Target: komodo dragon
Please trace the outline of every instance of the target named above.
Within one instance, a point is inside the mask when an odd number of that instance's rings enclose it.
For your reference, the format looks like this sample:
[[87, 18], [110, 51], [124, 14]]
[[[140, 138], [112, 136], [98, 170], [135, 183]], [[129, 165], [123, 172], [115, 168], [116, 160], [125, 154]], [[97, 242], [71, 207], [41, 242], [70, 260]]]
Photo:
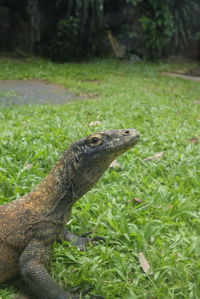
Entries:
[[13, 277], [21, 273], [26, 283], [35, 297], [46, 299], [62, 299], [77, 298], [57, 286], [52, 280], [45, 267], [50, 255], [50, 249], [53, 242], [63, 239], [69, 241], [71, 235], [64, 227], [69, 218], [73, 204], [94, 186], [113, 160], [118, 156], [125, 152], [136, 144], [139, 138], [139, 134], [133, 129], [124, 129], [120, 130], [109, 130], [89, 135], [72, 144], [66, 150], [45, 179], [30, 193], [10, 203], [0, 206], [0, 283], [4, 282]]

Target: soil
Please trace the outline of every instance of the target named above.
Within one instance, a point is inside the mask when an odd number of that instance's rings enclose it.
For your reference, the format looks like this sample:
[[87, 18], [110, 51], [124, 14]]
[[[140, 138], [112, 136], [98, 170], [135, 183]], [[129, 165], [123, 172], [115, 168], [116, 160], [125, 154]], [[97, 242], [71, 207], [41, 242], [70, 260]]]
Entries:
[[200, 82], [200, 76], [196, 76], [195, 74], [195, 76], [182, 73], [176, 72], [164, 72], [161, 74], [174, 77], [178, 77], [189, 80], [198, 81]]
[[166, 72], [163, 73], [161, 74], [166, 75], [174, 77], [178, 77], [186, 79], [195, 81], [199, 81], [200, 83], [200, 67], [196, 67], [198, 68], [191, 69], [186, 72], [183, 72], [178, 70], [174, 72]]
[[0, 80], [0, 104], [6, 105], [10, 105], [17, 104], [15, 105], [30, 104], [45, 104], [43, 103], [50, 104], [64, 104], [71, 101], [78, 100], [82, 100], [87, 98], [78, 96], [70, 92], [58, 85], [49, 83], [44, 81], [36, 80]]

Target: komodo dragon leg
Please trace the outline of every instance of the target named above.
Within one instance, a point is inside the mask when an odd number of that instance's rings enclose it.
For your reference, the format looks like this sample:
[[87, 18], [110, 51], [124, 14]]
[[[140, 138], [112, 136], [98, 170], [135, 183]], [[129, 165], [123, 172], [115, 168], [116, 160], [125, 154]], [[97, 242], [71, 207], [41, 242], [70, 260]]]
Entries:
[[32, 241], [25, 249], [21, 255], [19, 264], [21, 273], [25, 281], [29, 286], [34, 295], [42, 299], [77, 299], [78, 297], [66, 292], [59, 287], [51, 278], [46, 269], [45, 266], [49, 258], [50, 251], [50, 247], [45, 245], [42, 241]]
[[97, 236], [92, 238], [91, 238], [88, 236], [92, 233], [90, 232], [86, 233], [81, 236], [78, 236], [72, 233], [66, 228], [65, 228], [61, 236], [61, 241], [62, 239], [64, 240], [71, 243], [73, 245], [77, 247], [82, 250], [84, 250], [87, 244], [90, 243], [96, 244], [96, 242], [100, 241], [104, 241], [105, 243], [105, 239], [102, 237]]

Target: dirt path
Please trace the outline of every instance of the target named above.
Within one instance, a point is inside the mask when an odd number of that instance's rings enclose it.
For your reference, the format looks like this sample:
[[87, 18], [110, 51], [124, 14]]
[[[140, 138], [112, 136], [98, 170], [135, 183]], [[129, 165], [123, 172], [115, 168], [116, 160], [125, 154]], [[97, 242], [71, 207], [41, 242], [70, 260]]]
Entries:
[[193, 76], [185, 74], [178, 73], [174, 72], [164, 72], [161, 74], [173, 77], [177, 77], [189, 80], [198, 81], [200, 82], [200, 77], [198, 76]]
[[0, 104], [8, 105], [17, 104], [17, 105], [30, 103], [33, 104], [42, 104], [46, 103], [55, 104], [64, 104], [70, 101], [77, 100], [82, 100], [86, 98], [82, 97], [79, 97], [63, 88], [54, 84], [51, 84], [44, 81], [36, 80], [0, 80]]

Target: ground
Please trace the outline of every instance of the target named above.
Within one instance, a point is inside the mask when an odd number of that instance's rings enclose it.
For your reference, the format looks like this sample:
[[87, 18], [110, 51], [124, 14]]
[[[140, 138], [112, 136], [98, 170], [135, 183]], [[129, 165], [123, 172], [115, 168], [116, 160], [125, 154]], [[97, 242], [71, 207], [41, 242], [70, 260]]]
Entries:
[[[94, 293], [103, 295], [107, 298], [140, 299], [182, 298], [199, 299], [200, 244], [199, 239], [200, 230], [199, 197], [199, 168], [200, 162], [199, 137], [200, 82], [162, 75], [163, 72], [188, 71], [196, 66], [190, 65], [135, 63], [128, 61], [100, 60], [82, 63], [55, 64], [47, 60], [32, 59], [18, 60], [6, 60], [0, 63], [0, 80], [40, 80], [50, 82], [65, 89], [78, 96], [84, 97], [84, 101], [73, 101], [60, 105], [45, 104], [35, 105], [31, 103], [20, 105], [0, 105], [0, 203], [6, 203], [30, 191], [48, 172], [60, 154], [68, 144], [92, 132], [110, 129], [134, 127], [141, 133], [141, 140], [135, 148], [119, 158], [121, 169], [111, 169], [105, 173], [98, 185], [75, 205], [69, 227], [75, 233], [80, 235], [91, 230], [93, 234], [105, 237], [106, 243], [88, 247], [87, 251], [82, 252], [65, 242], [53, 246], [49, 270], [53, 278], [65, 289], [72, 289], [78, 287], [80, 291], [92, 286]], [[21, 290], [26, 290], [21, 279], [17, 278], [0, 286], [0, 298], [10, 299]], [[151, 268], [146, 274], [144, 264], [141, 264], [141, 252], [147, 260]]]
[[35, 103], [36, 104], [63, 104], [73, 100], [82, 99], [84, 97], [79, 97], [63, 88], [55, 84], [51, 84], [48, 82], [36, 80], [2, 80], [0, 83], [0, 104], [10, 105], [15, 104]]
[[185, 69], [184, 68], [182, 69], [176, 69], [175, 71], [171, 72], [166, 72], [162, 74], [166, 75], [170, 75], [169, 76], [182, 78], [188, 80], [196, 81], [200, 82], [200, 66], [197, 66], [197, 67]]
[[[0, 80], [0, 104], [9, 105], [17, 104], [18, 105], [27, 103], [42, 104], [64, 104], [70, 101], [75, 100], [80, 100], [86, 97], [81, 97], [74, 94], [70, 92], [64, 88], [60, 85], [51, 83], [49, 81], [34, 79], [36, 80], [30, 79], [29, 80]], [[178, 77], [189, 80], [200, 81], [200, 71], [198, 67], [194, 69], [186, 71], [188, 72], [178, 70], [173, 72], [163, 72], [162, 74], [174, 77]], [[97, 80], [91, 80], [94, 82]]]

